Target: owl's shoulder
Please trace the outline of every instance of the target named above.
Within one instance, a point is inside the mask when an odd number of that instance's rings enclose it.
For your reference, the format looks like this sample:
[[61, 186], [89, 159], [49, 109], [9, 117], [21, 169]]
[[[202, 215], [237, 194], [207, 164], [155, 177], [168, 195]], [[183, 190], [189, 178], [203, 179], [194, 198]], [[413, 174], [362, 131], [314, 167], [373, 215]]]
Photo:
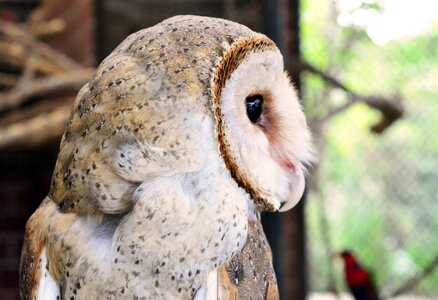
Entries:
[[219, 275], [222, 288], [227, 299], [257, 299], [278, 300], [279, 296], [275, 272], [273, 268], [272, 253], [259, 219], [249, 221], [249, 228], [246, 242], [242, 250], [238, 253], [219, 269]]

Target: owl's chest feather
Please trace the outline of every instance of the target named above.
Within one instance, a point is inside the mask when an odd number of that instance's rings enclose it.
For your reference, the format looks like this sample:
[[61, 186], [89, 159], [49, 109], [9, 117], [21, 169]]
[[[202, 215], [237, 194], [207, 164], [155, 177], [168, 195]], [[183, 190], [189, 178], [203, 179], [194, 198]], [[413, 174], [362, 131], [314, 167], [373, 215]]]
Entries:
[[[134, 193], [136, 201], [132, 212], [125, 216], [115, 230], [111, 238], [111, 253], [106, 262], [105, 274], [98, 275], [107, 278], [95, 288], [109, 297], [123, 297], [146, 296], [152, 299], [159, 298], [192, 298], [205, 280], [208, 273], [223, 264], [242, 248], [246, 240], [248, 221], [248, 197], [233, 181], [221, 179], [220, 173], [203, 171], [195, 175], [176, 177], [159, 178], [141, 184]], [[88, 273], [68, 280], [71, 287], [80, 282], [87, 287], [86, 277], [90, 277], [88, 286], [93, 286], [95, 274]], [[77, 269], [81, 269], [80, 263], [91, 261], [79, 257]]]

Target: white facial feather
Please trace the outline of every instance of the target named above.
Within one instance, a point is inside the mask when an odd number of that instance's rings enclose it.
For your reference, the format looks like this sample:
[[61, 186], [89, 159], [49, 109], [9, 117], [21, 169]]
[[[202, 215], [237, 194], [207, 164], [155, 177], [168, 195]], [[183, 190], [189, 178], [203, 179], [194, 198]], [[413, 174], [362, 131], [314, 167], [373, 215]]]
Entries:
[[[222, 93], [222, 109], [228, 134], [232, 143], [231, 147], [238, 153], [241, 165], [248, 177], [252, 179], [259, 188], [269, 195], [273, 195], [275, 200], [274, 206], [277, 210], [282, 203], [285, 208], [290, 208], [297, 203], [304, 189], [304, 178], [302, 172], [302, 163], [311, 159], [310, 150], [310, 137], [304, 117], [295, 92], [291, 85], [288, 77], [284, 72], [282, 55], [277, 51], [266, 51], [255, 53], [251, 53], [247, 59], [239, 65], [228, 80]], [[279, 122], [278, 131], [272, 134], [279, 136], [278, 145], [273, 145], [263, 130], [258, 126], [250, 122], [247, 116], [245, 101], [246, 97], [266, 91], [271, 94], [277, 120]], [[280, 165], [279, 159], [286, 159], [296, 166], [293, 172], [286, 169]]]

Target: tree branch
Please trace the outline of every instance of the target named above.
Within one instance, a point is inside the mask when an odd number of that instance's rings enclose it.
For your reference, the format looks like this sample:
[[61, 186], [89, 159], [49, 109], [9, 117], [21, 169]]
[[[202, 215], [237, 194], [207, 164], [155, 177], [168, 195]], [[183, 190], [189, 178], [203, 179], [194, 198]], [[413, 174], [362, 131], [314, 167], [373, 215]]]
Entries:
[[42, 113], [32, 118], [3, 127], [0, 128], [0, 149], [8, 146], [14, 144], [26, 142], [27, 143], [34, 143], [43, 141], [61, 135], [66, 125], [70, 112], [71, 108], [70, 104], [69, 105], [61, 106], [50, 112]]
[[310, 72], [322, 78], [326, 82], [336, 88], [342, 89], [344, 91], [349, 95], [349, 99], [345, 104], [331, 109], [323, 116], [315, 120], [317, 122], [325, 122], [339, 113], [346, 110], [352, 105], [358, 102], [364, 103], [370, 107], [379, 110], [382, 114], [382, 119], [370, 129], [376, 133], [381, 133], [398, 119], [402, 117], [404, 112], [404, 108], [402, 105], [401, 99], [398, 95], [392, 98], [387, 98], [383, 96], [374, 95], [370, 96], [364, 96], [354, 92], [337, 79], [324, 71], [320, 70], [308, 63], [295, 58], [291, 63], [291, 69]]
[[65, 90], [71, 90], [78, 91], [90, 78], [93, 70], [89, 69], [82, 69], [80, 70], [74, 71], [67, 73], [63, 73], [50, 75], [40, 79], [35, 79], [30, 81], [25, 85], [18, 89], [13, 88], [9, 92], [1, 93], [0, 96], [0, 113], [18, 107], [31, 97], [46, 95], [56, 91]]
[[45, 43], [38, 40], [33, 36], [17, 26], [7, 22], [0, 19], [0, 32], [12, 40], [22, 45], [31, 49], [35, 52], [45, 57], [60, 66], [67, 70], [81, 68], [82, 66], [70, 58], [66, 55], [54, 49]]
[[[3, 39], [0, 39], [0, 62], [19, 68], [23, 67], [26, 61], [26, 56], [32, 55], [31, 51], [26, 51], [26, 48], [20, 44], [16, 42], [7, 41]], [[52, 62], [47, 58], [38, 55], [38, 60], [35, 60], [33, 63], [35, 70], [43, 74], [50, 74], [65, 71], [65, 67], [61, 67], [57, 64]]]
[[[25, 24], [14, 24], [0, 20], [0, 63], [9, 67], [15, 72], [21, 70], [21, 76], [4, 73], [0, 73], [0, 83], [8, 89], [0, 92], [0, 148], [15, 144], [25, 144], [40, 143], [60, 136], [65, 127], [71, 108], [72, 97], [66, 96], [64, 92], [69, 91], [76, 93], [90, 78], [94, 70], [87, 68], [76, 62], [65, 54], [53, 48], [37, 38], [59, 33], [64, 31], [67, 25], [65, 20], [59, 19], [46, 20], [43, 9], [36, 9]], [[34, 105], [22, 108], [22, 104], [34, 97], [38, 102]], [[45, 96], [61, 92], [62, 96], [57, 98], [51, 97], [45, 101]]]
[[389, 296], [384, 298], [392, 298], [412, 290], [426, 277], [432, 273], [438, 266], [438, 253], [425, 268], [423, 268], [422, 272], [410, 279], [406, 282]]
[[19, 81], [19, 77], [15, 75], [0, 73], [0, 87], [7, 87], [9, 88], [15, 86], [18, 81]]

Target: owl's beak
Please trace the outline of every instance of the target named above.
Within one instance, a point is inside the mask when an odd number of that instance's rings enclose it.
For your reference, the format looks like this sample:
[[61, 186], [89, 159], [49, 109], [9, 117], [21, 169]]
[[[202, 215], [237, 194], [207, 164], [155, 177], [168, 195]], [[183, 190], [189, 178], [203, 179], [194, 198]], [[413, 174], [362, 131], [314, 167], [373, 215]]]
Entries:
[[297, 204], [301, 198], [304, 192], [305, 184], [305, 180], [303, 170], [297, 165], [290, 173], [289, 193], [289, 197], [286, 201], [281, 203], [280, 206], [279, 211], [282, 212], [289, 210]]

